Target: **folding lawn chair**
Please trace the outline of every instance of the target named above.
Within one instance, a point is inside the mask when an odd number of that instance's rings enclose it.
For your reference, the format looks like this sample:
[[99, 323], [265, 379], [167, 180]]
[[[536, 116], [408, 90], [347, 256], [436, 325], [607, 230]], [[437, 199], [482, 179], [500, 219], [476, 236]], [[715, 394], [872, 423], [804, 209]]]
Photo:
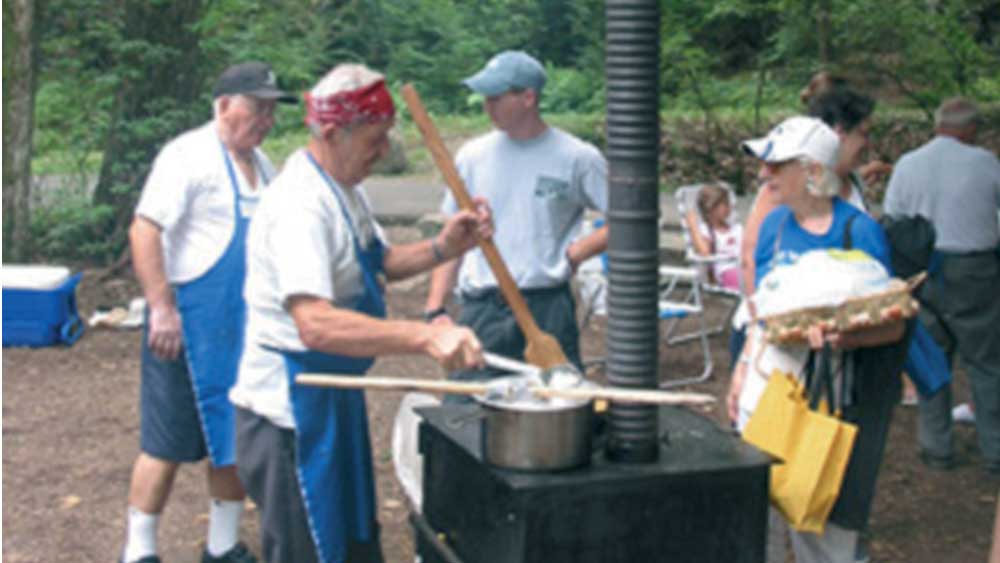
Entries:
[[[658, 316], [672, 325], [681, 319], [690, 317], [696, 320], [700, 328], [700, 335], [687, 340], [698, 339], [703, 363], [702, 371], [696, 376], [674, 379], [661, 383], [660, 387], [664, 388], [704, 381], [711, 375], [713, 366], [708, 339], [708, 332], [705, 328], [704, 310], [701, 297], [701, 285], [697, 282], [699, 275], [697, 269], [691, 267], [659, 266], [660, 284], [658, 302]], [[587, 326], [594, 315], [606, 315], [606, 303], [608, 276], [608, 264], [606, 254], [601, 254], [582, 264], [577, 274], [580, 285], [581, 303], [583, 310], [580, 325], [581, 331]], [[583, 361], [586, 367], [604, 364], [606, 358], [588, 358]]]
[[[661, 265], [659, 269], [660, 287], [658, 307], [660, 320], [667, 321], [667, 328], [662, 336], [668, 346], [674, 345], [693, 340], [699, 341], [702, 358], [703, 369], [698, 376], [675, 378], [660, 382], [660, 388], [668, 388], [706, 381], [712, 373], [713, 365], [709, 340], [709, 332], [706, 327], [702, 297], [702, 286], [699, 282], [700, 274], [696, 268]], [[698, 329], [685, 334], [683, 338], [674, 337], [672, 341], [670, 335], [679, 322], [688, 318], [696, 322]]]
[[[685, 218], [690, 210], [697, 210], [697, 199], [701, 189], [708, 184], [700, 183], [680, 187], [675, 192], [676, 205], [685, 246], [684, 261], [698, 273], [692, 282], [699, 286], [699, 294], [720, 296], [732, 302], [726, 314], [716, 326], [705, 327], [702, 321], [698, 329], [675, 334], [680, 318], [671, 319], [664, 336], [669, 346], [705, 336], [712, 336], [725, 331], [741, 299], [740, 292], [723, 286], [711, 278], [710, 271], [715, 264], [726, 261], [732, 261], [731, 257], [716, 255], [704, 256], [698, 253], [693, 244], [692, 237]], [[732, 212], [730, 220], [734, 225], [738, 218], [736, 212], [736, 200], [732, 187], [722, 181], [712, 183], [723, 188], [729, 193]], [[699, 225], [701, 219], [699, 214]]]

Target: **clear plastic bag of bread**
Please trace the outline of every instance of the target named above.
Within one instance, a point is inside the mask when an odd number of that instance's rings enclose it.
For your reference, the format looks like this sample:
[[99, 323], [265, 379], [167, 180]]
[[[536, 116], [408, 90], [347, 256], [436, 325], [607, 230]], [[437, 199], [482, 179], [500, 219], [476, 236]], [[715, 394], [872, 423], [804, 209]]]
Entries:
[[906, 281], [890, 277], [883, 265], [862, 250], [823, 249], [810, 251], [791, 258], [785, 257], [762, 278], [753, 299], [759, 319], [764, 322], [766, 340], [776, 344], [804, 342], [808, 328], [818, 324], [828, 329], [846, 332], [875, 326], [915, 316], [920, 307], [910, 293], [925, 279], [926, 273], [921, 273]]

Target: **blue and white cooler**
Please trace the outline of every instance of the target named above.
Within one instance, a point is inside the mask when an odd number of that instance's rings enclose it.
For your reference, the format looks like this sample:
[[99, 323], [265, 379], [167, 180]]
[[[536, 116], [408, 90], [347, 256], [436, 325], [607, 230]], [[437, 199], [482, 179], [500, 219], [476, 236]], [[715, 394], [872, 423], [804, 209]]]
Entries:
[[78, 315], [75, 296], [75, 290], [83, 273], [72, 274], [68, 268], [60, 266], [38, 265], [2, 265], [2, 347], [15, 346], [42, 347], [59, 344], [72, 345], [82, 336], [85, 327]]

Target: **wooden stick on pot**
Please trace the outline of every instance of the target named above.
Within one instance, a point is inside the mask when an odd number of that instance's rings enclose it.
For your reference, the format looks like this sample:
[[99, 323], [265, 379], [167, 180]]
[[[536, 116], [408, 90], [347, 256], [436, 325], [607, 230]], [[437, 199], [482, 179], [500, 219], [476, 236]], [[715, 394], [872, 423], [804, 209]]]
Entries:
[[476, 395], [485, 393], [488, 389], [488, 385], [484, 383], [451, 381], [447, 380], [430, 380], [407, 378], [330, 374], [319, 374], [301, 373], [296, 378], [296, 383], [300, 385], [346, 389], [362, 389], [435, 392], [465, 395]]
[[[302, 385], [351, 389], [364, 389], [437, 392], [470, 395], [484, 395], [491, 386], [487, 383], [479, 383], [390, 377], [304, 373], [297, 376], [296, 383]], [[590, 387], [557, 388], [541, 386], [528, 387], [537, 396], [545, 398], [579, 399], [583, 400], [604, 399], [619, 402], [669, 405], [690, 404], [699, 405], [715, 403], [715, 398], [710, 395], [699, 393], [644, 390], [596, 386]]]
[[[481, 240], [479, 245], [499, 285], [501, 292], [512, 311], [518, 324], [525, 336], [527, 344], [524, 355], [528, 363], [547, 369], [569, 362], [557, 340], [551, 335], [541, 330], [535, 321], [524, 299], [492, 239]], [[451, 156], [413, 86], [407, 83], [402, 88], [401, 93], [414, 121], [421, 133], [425, 143], [460, 209], [473, 210], [473, 202], [455, 166]]]

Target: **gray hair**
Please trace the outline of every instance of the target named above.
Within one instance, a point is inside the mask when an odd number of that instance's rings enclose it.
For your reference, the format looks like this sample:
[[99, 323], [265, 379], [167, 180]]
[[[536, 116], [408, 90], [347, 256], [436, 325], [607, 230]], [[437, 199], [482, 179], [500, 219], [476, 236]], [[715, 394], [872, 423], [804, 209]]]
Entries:
[[835, 196], [840, 192], [841, 186], [841, 180], [832, 169], [821, 162], [811, 158], [803, 156], [797, 159], [800, 165], [808, 171], [813, 166], [819, 166], [821, 170], [821, 175], [818, 182], [814, 181], [810, 176], [807, 180], [806, 187], [808, 193], [816, 197], [822, 197], [831, 198]]
[[935, 127], [939, 128], [960, 129], [973, 125], [977, 122], [979, 114], [978, 108], [974, 102], [962, 97], [953, 97], [942, 102], [935, 112]]

